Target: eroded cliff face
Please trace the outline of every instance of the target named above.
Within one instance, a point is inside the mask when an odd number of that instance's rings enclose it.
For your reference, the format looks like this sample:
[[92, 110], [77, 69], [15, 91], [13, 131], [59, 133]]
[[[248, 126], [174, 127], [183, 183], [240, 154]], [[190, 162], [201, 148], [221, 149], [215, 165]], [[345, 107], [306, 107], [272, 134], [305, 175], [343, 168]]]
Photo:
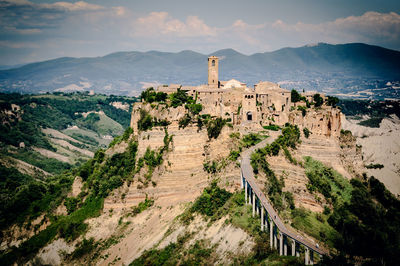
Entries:
[[306, 128], [310, 130], [312, 134], [320, 136], [328, 137], [339, 137], [341, 128], [341, 113], [339, 109], [328, 106], [323, 106], [320, 108], [313, 108], [307, 109], [306, 115], [304, 117], [301, 111], [292, 111], [289, 115], [289, 123], [293, 124], [298, 125], [300, 129]]

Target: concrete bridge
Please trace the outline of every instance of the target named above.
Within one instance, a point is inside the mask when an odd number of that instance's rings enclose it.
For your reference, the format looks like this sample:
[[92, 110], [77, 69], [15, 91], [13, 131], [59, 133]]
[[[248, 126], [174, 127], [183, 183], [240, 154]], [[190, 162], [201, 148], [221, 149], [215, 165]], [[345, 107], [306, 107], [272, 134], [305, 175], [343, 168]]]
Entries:
[[288, 256], [288, 250], [290, 255], [300, 257], [300, 250], [304, 248], [305, 256], [305, 265], [314, 265], [314, 254], [318, 255], [321, 259], [326, 252], [322, 250], [319, 246], [313, 243], [294, 232], [290, 231], [284, 224], [264, 194], [255, 181], [253, 170], [250, 164], [250, 155], [257, 149], [263, 147], [268, 143], [272, 143], [275, 138], [270, 137], [242, 153], [241, 170], [241, 185], [245, 192], [246, 204], [251, 204], [252, 208], [253, 216], [258, 215], [261, 221], [261, 231], [269, 231], [271, 249], [272, 248], [278, 249], [280, 255]]

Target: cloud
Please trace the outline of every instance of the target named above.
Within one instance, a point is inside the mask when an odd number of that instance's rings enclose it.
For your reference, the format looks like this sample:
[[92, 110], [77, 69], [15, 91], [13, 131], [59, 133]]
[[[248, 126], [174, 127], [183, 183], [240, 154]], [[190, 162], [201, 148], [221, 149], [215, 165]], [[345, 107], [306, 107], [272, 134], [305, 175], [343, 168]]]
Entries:
[[185, 17], [175, 17], [167, 12], [150, 12], [146, 14], [140, 14], [126, 7], [120, 6], [109, 7], [82, 1], [70, 2], [37, 3], [26, 0], [0, 0], [0, 60], [14, 60], [11, 64], [25, 62], [28, 49], [30, 55], [29, 60], [40, 60], [62, 56], [90, 56], [101, 55], [122, 50], [150, 50], [177, 51], [190, 49], [204, 53], [208, 53], [224, 48], [232, 48], [248, 54], [273, 50], [289, 46], [300, 46], [312, 43], [324, 42], [332, 43], [363, 42], [400, 50], [400, 15], [393, 12], [387, 13], [367, 12], [359, 16], [350, 16], [315, 24], [301, 22], [295, 23], [287, 23], [283, 19], [257, 24], [252, 24], [242, 19], [234, 19], [229, 26], [216, 27], [194, 14], [189, 14]]
[[40, 7], [49, 8], [57, 8], [69, 11], [95, 11], [104, 9], [104, 7], [99, 5], [91, 4], [83, 1], [79, 1], [79, 2], [72, 3], [66, 2], [57, 2], [50, 4], [39, 4]]
[[185, 22], [179, 20], [172, 17], [166, 12], [151, 12], [149, 15], [142, 17], [137, 18], [136, 20], [131, 23], [133, 29], [132, 36], [151, 37], [167, 36], [168, 35], [178, 37], [190, 37], [211, 36], [215, 36], [217, 32], [216, 29], [206, 25], [204, 21], [200, 19], [196, 16], [188, 16]]

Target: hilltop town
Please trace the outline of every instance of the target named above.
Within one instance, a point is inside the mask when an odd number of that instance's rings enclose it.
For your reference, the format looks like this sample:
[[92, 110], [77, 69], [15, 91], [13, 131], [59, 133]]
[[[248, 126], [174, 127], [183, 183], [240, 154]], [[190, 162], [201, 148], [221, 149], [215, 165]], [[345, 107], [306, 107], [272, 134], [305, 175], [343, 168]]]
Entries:
[[[219, 61], [218, 57], [212, 56], [208, 58], [208, 84], [196, 86], [185, 86], [178, 84], [163, 85], [159, 86], [155, 89], [155, 93], [164, 93], [168, 95], [175, 93], [179, 90], [184, 92], [193, 99], [195, 104], [200, 104], [202, 108], [200, 113], [220, 117], [227, 120], [233, 125], [240, 125], [248, 127], [257, 128], [274, 124], [274, 125], [283, 126], [287, 123], [298, 125], [302, 131], [306, 127], [312, 134], [321, 135], [328, 137], [338, 137], [341, 129], [341, 114], [339, 109], [335, 108], [333, 101], [327, 101], [332, 97], [327, 97], [323, 94], [314, 92], [304, 92], [299, 95], [298, 93], [294, 95], [298, 99], [292, 99], [292, 92], [282, 88], [277, 84], [266, 81], [259, 82], [251, 89], [244, 83], [234, 79], [227, 81], [220, 81], [218, 78], [218, 69]], [[135, 106], [132, 115], [132, 125], [134, 132], [138, 132], [136, 123], [137, 115], [137, 111], [144, 106], [138, 105]], [[171, 122], [176, 122], [185, 115], [182, 112], [175, 117], [157, 117], [161, 119], [166, 119]], [[305, 111], [312, 105], [319, 108], [317, 113], [314, 109], [308, 109], [312, 112]]]
[[[195, 86], [177, 84], [163, 85], [143, 91], [139, 101], [132, 99], [130, 125], [122, 135], [114, 138], [106, 149], [97, 149], [92, 158], [73, 169], [38, 181], [32, 177], [28, 187], [21, 185], [18, 193], [8, 201], [2, 214], [3, 224], [0, 260], [3, 264], [22, 263], [61, 265], [81, 264], [89, 261], [97, 265], [210, 264], [334, 264], [344, 254], [349, 254], [348, 260], [353, 263], [355, 258], [367, 261], [382, 260], [382, 252], [370, 252], [381, 239], [397, 233], [396, 225], [383, 229], [391, 218], [385, 215], [390, 208], [396, 208], [398, 200], [377, 179], [366, 174], [362, 149], [351, 132], [341, 127], [348, 122], [337, 105], [338, 99], [317, 92], [289, 91], [274, 83], [262, 81], [251, 87], [235, 79], [219, 81], [219, 58], [211, 56], [203, 69], [208, 72], [207, 84]], [[127, 102], [116, 102], [114, 97], [79, 94], [73, 95], [40, 95], [34, 97], [49, 98], [48, 104], [56, 104], [66, 112], [72, 111], [62, 104], [62, 97], [90, 101], [91, 107], [82, 114], [76, 113], [74, 130], [84, 133], [97, 129], [105, 132], [104, 123], [108, 115], [127, 124]], [[41, 130], [73, 145], [78, 145], [67, 134], [71, 129], [68, 125], [63, 134], [55, 129]], [[374, 242], [363, 241], [373, 227], [382, 232], [373, 236]], [[33, 144], [27, 142], [28, 147], [8, 147], [9, 151], [26, 152]], [[398, 248], [396, 241], [389, 241], [387, 245], [395, 252]], [[53, 136], [41, 150], [52, 149]], [[397, 260], [396, 256], [383, 257], [389, 263]], [[39, 139], [45, 141], [46, 136], [39, 136], [41, 128], [37, 127]], [[12, 172], [19, 180], [28, 177]], [[24, 208], [21, 202], [26, 206], [25, 212], [13, 212]], [[39, 105], [28, 104], [34, 111]], [[104, 112], [94, 113], [100, 106]], [[44, 108], [46, 101], [37, 101]], [[55, 127], [53, 119], [47, 124]], [[369, 221], [385, 220], [379, 224]], [[383, 166], [377, 164], [370, 164], [375, 168]], [[354, 218], [362, 222], [354, 224]]]

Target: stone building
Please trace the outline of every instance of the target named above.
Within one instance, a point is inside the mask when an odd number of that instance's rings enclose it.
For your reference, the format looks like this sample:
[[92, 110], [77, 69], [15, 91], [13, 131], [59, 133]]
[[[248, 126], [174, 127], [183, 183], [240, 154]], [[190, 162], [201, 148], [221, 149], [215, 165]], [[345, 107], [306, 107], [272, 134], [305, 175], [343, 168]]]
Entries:
[[[252, 125], [256, 126], [274, 124], [281, 126], [288, 122], [292, 122], [301, 118], [295, 119], [292, 113], [300, 104], [295, 104], [291, 102], [291, 91], [282, 88], [277, 84], [265, 81], [261, 81], [252, 88], [247, 87], [247, 84], [234, 79], [227, 81], [218, 81], [218, 72], [219, 58], [211, 55], [208, 59], [208, 83], [197, 86], [183, 86], [178, 84], [164, 85], [158, 87], [155, 91], [164, 92], [170, 94], [180, 89], [185, 91], [202, 105], [203, 109], [202, 113], [222, 117], [226, 119], [230, 118], [233, 124]], [[306, 124], [322, 134], [330, 134], [330, 132], [337, 132], [340, 127], [335, 120], [329, 119], [330, 126], [335, 128], [322, 127], [317, 124], [299, 123], [300, 125]], [[312, 93], [305, 93], [306, 98], [312, 101]], [[320, 95], [324, 98], [326, 96]], [[335, 112], [334, 116], [337, 116]]]

